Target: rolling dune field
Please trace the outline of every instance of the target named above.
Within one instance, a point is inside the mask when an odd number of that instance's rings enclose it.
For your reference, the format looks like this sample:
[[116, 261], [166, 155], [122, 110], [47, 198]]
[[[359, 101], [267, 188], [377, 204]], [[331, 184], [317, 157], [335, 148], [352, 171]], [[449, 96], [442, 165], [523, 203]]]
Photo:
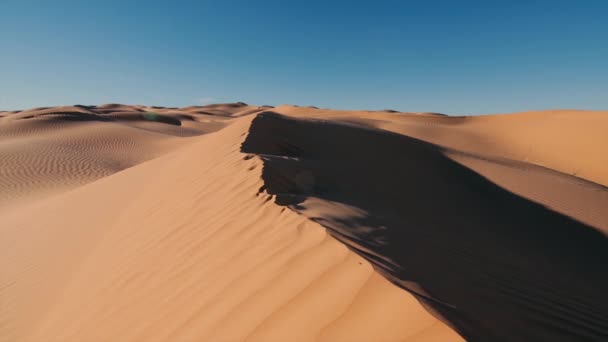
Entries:
[[344, 111], [293, 106], [253, 106], [237, 103], [172, 108], [131, 105], [71, 106], [0, 112], [0, 341], [499, 341], [605, 341], [608, 337], [608, 239], [608, 112], [561, 110], [460, 117], [429, 113], [404, 113], [392, 111]]

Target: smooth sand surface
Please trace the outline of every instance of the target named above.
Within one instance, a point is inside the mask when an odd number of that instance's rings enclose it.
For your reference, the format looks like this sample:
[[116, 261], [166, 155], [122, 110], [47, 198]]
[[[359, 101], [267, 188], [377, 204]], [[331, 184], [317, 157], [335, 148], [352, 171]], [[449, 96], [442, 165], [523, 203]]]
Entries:
[[608, 112], [554, 111], [473, 117], [451, 117], [428, 113], [337, 111], [295, 106], [259, 107], [237, 103], [179, 108], [116, 105], [56, 107], [0, 114], [0, 341], [452, 341], [603, 340], [608, 334], [608, 276], [604, 270], [608, 260], [608, 161], [604, 150], [608, 147]]

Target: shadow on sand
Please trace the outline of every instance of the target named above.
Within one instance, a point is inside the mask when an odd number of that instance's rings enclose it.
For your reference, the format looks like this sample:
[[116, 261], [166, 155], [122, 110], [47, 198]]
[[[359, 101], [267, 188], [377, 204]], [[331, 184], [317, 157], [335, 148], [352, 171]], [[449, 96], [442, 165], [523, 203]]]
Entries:
[[[326, 227], [332, 235], [366, 258], [391, 281], [415, 295], [469, 341], [608, 341], [608, 239], [597, 230], [502, 189], [478, 174], [446, 157], [440, 147], [402, 135], [355, 125], [292, 118], [265, 111], [254, 119], [241, 151], [260, 155], [264, 162], [263, 177], [266, 192], [276, 195], [276, 202], [309, 217]], [[313, 210], [306, 204], [313, 200], [327, 206], [356, 208], [357, 214]]]

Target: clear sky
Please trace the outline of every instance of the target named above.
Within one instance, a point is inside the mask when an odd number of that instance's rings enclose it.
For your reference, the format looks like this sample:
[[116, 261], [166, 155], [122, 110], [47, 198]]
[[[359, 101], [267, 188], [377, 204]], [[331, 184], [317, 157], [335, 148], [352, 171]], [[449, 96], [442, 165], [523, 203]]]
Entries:
[[111, 102], [171, 106], [240, 101], [261, 105], [295, 104], [346, 109], [393, 109], [405, 111], [427, 111], [461, 114], [493, 113], [554, 108], [608, 109], [608, 1], [601, 0], [409, 1], [252, 1], [127, 1], [0, 0], [0, 110], [67, 104], [99, 104]]

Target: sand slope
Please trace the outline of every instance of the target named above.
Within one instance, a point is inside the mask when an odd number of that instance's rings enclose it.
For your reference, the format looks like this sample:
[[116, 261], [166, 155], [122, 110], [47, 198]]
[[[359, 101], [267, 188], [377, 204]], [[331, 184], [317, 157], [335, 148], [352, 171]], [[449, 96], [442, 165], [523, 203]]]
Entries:
[[177, 108], [120, 105], [76, 106], [0, 113], [0, 341], [433, 341], [474, 341], [577, 340], [602, 341], [608, 334], [608, 300], [603, 291], [608, 282], [604, 267], [608, 261], [608, 202], [606, 157], [608, 114], [584, 111], [550, 111], [469, 118], [416, 113], [323, 110], [310, 107], [258, 107], [237, 103]]

